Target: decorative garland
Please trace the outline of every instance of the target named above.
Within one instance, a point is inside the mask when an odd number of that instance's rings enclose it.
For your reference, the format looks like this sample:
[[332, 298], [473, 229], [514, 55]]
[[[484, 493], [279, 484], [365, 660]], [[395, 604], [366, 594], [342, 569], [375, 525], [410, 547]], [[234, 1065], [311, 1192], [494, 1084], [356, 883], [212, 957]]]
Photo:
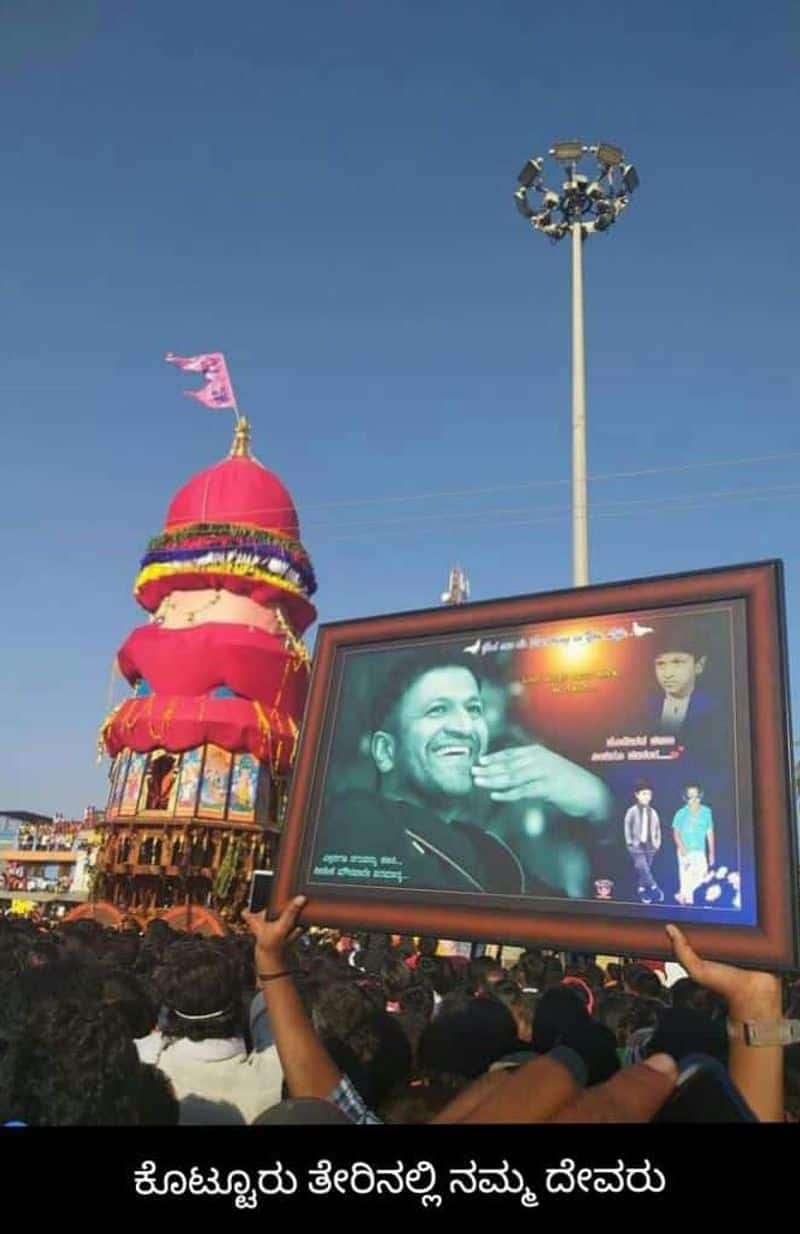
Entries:
[[107, 733], [111, 727], [116, 716], [130, 699], [126, 699], [121, 702], [110, 711], [102, 722], [98, 732], [96, 747], [97, 753], [97, 763], [100, 764], [107, 753], [106, 742]]
[[244, 524], [224, 523], [193, 523], [185, 526], [175, 531], [163, 533], [151, 539], [148, 545], [148, 551], [156, 551], [174, 544], [178, 544], [190, 538], [204, 538], [233, 540], [237, 541], [250, 540], [256, 542], [273, 543], [303, 557], [308, 557], [302, 544], [278, 531], [268, 530]]
[[310, 665], [311, 657], [303, 640], [296, 635], [287, 622], [280, 609], [275, 609], [275, 615], [276, 621], [284, 637], [286, 647], [301, 664]]
[[[302, 544], [280, 533], [238, 524], [190, 524], [177, 531], [162, 534], [150, 540], [141, 567], [153, 561], [164, 561], [204, 552], [251, 550], [254, 557], [266, 561], [271, 557], [280, 562], [288, 562], [302, 579], [310, 596], [316, 591], [316, 584], [312, 564]], [[284, 573], [278, 564], [272, 567], [273, 572]]]
[[171, 565], [183, 567], [193, 564], [200, 570], [213, 569], [216, 564], [237, 566], [243, 569], [250, 567], [261, 569], [272, 575], [276, 575], [301, 588], [305, 594], [311, 594], [316, 588], [313, 572], [301, 563], [276, 554], [273, 549], [267, 552], [249, 551], [246, 546], [236, 545], [211, 550], [187, 548], [148, 554], [141, 562], [142, 571], [154, 565]]
[[134, 594], [138, 595], [145, 585], [150, 582], [177, 575], [207, 575], [211, 576], [248, 578], [258, 582], [263, 582], [298, 596], [304, 596], [304, 591], [300, 586], [289, 582], [284, 578], [269, 571], [257, 568], [250, 564], [242, 564], [235, 562], [227, 562], [212, 566], [198, 565], [196, 561], [183, 563], [165, 564], [155, 564], [148, 566], [139, 573], [134, 585]]
[[223, 902], [227, 897], [237, 872], [241, 848], [240, 838], [236, 837], [229, 843], [225, 856], [213, 885], [213, 893]]

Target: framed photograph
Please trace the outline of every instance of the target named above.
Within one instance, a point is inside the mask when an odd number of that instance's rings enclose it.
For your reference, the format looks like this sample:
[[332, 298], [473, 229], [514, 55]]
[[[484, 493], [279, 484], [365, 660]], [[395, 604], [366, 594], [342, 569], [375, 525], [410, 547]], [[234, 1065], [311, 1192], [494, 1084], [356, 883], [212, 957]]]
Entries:
[[120, 816], [131, 816], [136, 815], [143, 782], [147, 759], [147, 755], [142, 753], [134, 752], [131, 756], [124, 783], [124, 787], [118, 812]]
[[177, 794], [174, 813], [177, 818], [193, 818], [197, 811], [197, 800], [202, 768], [202, 747], [189, 749], [181, 757], [181, 764]]
[[197, 810], [197, 817], [207, 819], [220, 819], [225, 818], [230, 774], [233, 757], [229, 752], [209, 743], [206, 748], [200, 794]]
[[666, 922], [681, 924], [703, 955], [755, 967], [798, 967], [798, 872], [781, 563], [764, 563], [332, 624], [320, 627], [310, 690], [272, 899], [273, 911], [298, 892], [310, 898], [302, 919], [342, 927], [555, 947], [572, 951], [667, 956]]
[[258, 762], [250, 753], [239, 753], [234, 759], [228, 812], [230, 819], [243, 822], [253, 822], [255, 818], [259, 768]]

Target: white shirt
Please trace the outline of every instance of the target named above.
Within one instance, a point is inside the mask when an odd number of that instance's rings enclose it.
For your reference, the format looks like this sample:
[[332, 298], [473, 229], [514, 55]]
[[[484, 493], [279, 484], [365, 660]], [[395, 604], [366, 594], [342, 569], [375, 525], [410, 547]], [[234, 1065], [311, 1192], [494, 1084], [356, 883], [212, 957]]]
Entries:
[[685, 721], [691, 699], [691, 693], [684, 698], [672, 698], [666, 694], [663, 705], [661, 718], [662, 722], [672, 727], [679, 727]]
[[153, 1063], [169, 1078], [180, 1105], [179, 1125], [214, 1125], [251, 1123], [263, 1112], [280, 1101], [283, 1074], [276, 1046], [248, 1056], [242, 1038], [206, 1039], [195, 1043], [183, 1037], [171, 1041], [156, 1032], [135, 1042], [141, 1062]]

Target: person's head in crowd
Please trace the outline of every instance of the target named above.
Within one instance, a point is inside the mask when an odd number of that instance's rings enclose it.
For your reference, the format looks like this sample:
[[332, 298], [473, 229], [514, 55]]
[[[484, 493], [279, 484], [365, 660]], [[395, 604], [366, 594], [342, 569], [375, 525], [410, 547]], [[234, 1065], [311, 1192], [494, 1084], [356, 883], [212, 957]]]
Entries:
[[652, 998], [659, 998], [663, 996], [664, 987], [655, 972], [646, 966], [638, 963], [633, 963], [625, 967], [623, 971], [623, 984], [627, 992], [637, 995]]
[[59, 929], [64, 956], [87, 962], [96, 960], [102, 952], [105, 942], [103, 927], [97, 922], [91, 919], [81, 919], [77, 921], [63, 923]]
[[589, 960], [584, 967], [581, 975], [583, 975], [593, 990], [597, 993], [602, 990], [605, 980], [605, 974], [602, 968], [595, 962]]
[[166, 1011], [161, 1030], [168, 1037], [198, 1041], [212, 1038], [229, 1039], [239, 1036], [242, 1030], [243, 1012], [238, 971], [230, 956], [220, 949], [210, 946], [207, 940], [174, 942], [165, 952], [162, 964], [155, 975], [156, 985]]
[[653, 1029], [658, 1023], [667, 1006], [661, 999], [655, 999], [643, 996], [627, 995], [630, 1001], [630, 1010], [626, 1024], [628, 1033], [632, 1034], [644, 1029]]
[[470, 1006], [476, 997], [468, 991], [464, 984], [458, 984], [443, 996], [436, 1010], [436, 1016], [461, 1011]]
[[590, 1015], [594, 1013], [596, 998], [583, 968], [572, 968], [568, 967], [562, 981], [562, 985], [570, 989], [579, 996]]
[[110, 1126], [137, 1125], [140, 1114], [140, 1063], [129, 1029], [115, 1008], [104, 1004], [95, 976], [71, 960], [27, 968], [6, 990], [0, 1005], [0, 1122], [19, 1121], [32, 1126]]
[[384, 962], [391, 949], [391, 942], [388, 934], [372, 933], [365, 936], [365, 940], [359, 953], [360, 967], [369, 974], [379, 975]]
[[0, 985], [16, 978], [30, 965], [38, 940], [35, 930], [25, 921], [4, 917], [0, 931]]
[[418, 952], [421, 957], [435, 957], [437, 954], [439, 943], [438, 939], [430, 937], [420, 937], [418, 943]]
[[445, 999], [436, 1016], [425, 1029], [419, 1043], [418, 1060], [420, 1068], [433, 1073], [455, 1074], [473, 1079], [485, 1073], [497, 1060], [519, 1049], [516, 1023], [510, 1011], [494, 998], [472, 998], [464, 1005], [456, 1009], [445, 1007]]
[[547, 1053], [560, 1043], [569, 1046], [584, 1060], [588, 1071], [588, 1084], [601, 1083], [610, 1078], [619, 1068], [615, 1034], [604, 1025], [591, 1019], [584, 1000], [574, 988], [562, 985], [546, 991], [538, 1000], [533, 1024], [532, 1047], [538, 1053]]
[[394, 953], [403, 960], [408, 960], [416, 955], [416, 946], [412, 937], [401, 936], [394, 948]]
[[472, 768], [488, 748], [489, 734], [476, 667], [469, 657], [436, 652], [399, 659], [378, 691], [373, 708], [370, 752], [378, 777], [379, 794], [415, 805], [433, 807], [440, 816], [452, 820], [460, 815], [464, 800], [474, 792]]
[[[369, 997], [359, 985], [350, 981], [326, 985], [319, 989], [313, 1004], [312, 1023], [319, 1036], [340, 1066], [346, 1072], [368, 1105], [376, 1106], [408, 1072], [412, 1062], [411, 1046], [406, 1035], [394, 1016], [387, 1013]], [[345, 1046], [359, 1062], [356, 1075], [341, 1062], [341, 1046]]]
[[404, 1014], [411, 1014], [421, 1017], [425, 1022], [432, 1018], [435, 1007], [434, 991], [430, 983], [423, 979], [417, 978], [400, 992], [398, 999], [399, 1011]]
[[706, 1015], [713, 1019], [723, 1019], [727, 1014], [727, 1006], [724, 998], [712, 991], [708, 990], [689, 977], [678, 979], [671, 988], [671, 1004], [675, 1009], [695, 1011]]
[[161, 958], [171, 943], [177, 940], [178, 934], [169, 924], [161, 918], [157, 917], [149, 921], [145, 929], [144, 940], [145, 947]]
[[409, 1046], [411, 1054], [412, 1065], [417, 1061], [419, 1045], [422, 1035], [430, 1019], [415, 1012], [407, 1012], [399, 1011], [394, 1017], [395, 1021], [403, 1031]]
[[516, 978], [524, 989], [538, 993], [543, 989], [547, 965], [545, 957], [537, 950], [527, 950], [520, 957], [516, 966]]
[[379, 1114], [387, 1125], [419, 1125], [428, 1123], [458, 1096], [469, 1082], [465, 1077], [443, 1073], [416, 1072], [393, 1092], [380, 1107]]
[[604, 993], [599, 999], [596, 1007], [595, 1014], [599, 1023], [603, 1024], [614, 1033], [618, 1047], [624, 1046], [631, 1029], [631, 1023], [637, 1004], [641, 1004], [643, 1000], [638, 1000], [632, 995], [612, 990]]
[[469, 992], [475, 995], [483, 995], [490, 994], [492, 986], [506, 977], [506, 973], [499, 961], [489, 956], [481, 956], [473, 959], [469, 962], [466, 977], [466, 987]]
[[403, 994], [413, 982], [413, 975], [411, 971], [399, 955], [388, 955], [383, 964], [380, 975], [383, 987], [386, 1002], [390, 1004], [397, 1004]]
[[101, 974], [103, 1000], [107, 1005], [115, 1008], [129, 1028], [131, 1035], [134, 1039], [144, 1038], [155, 1029], [158, 1018], [158, 1006], [143, 981], [127, 969], [110, 969], [104, 967]]
[[545, 956], [545, 963], [544, 972], [542, 980], [542, 989], [548, 989], [560, 985], [564, 975], [564, 967], [561, 960], [556, 956]]
[[26, 962], [26, 966], [40, 966], [55, 962], [60, 958], [62, 949], [58, 938], [50, 936], [48, 932], [38, 932], [35, 938], [31, 939]]
[[452, 991], [459, 983], [458, 977], [451, 962], [449, 957], [421, 955], [416, 966], [416, 974], [430, 984], [437, 995], [443, 997]]
[[152, 1064], [140, 1064], [139, 1123], [144, 1126], [177, 1126], [179, 1122], [180, 1104], [176, 1096], [171, 1082], [164, 1072]]
[[623, 968], [621, 964], [614, 962], [610, 962], [607, 966], [605, 971], [604, 986], [610, 988], [621, 985], [623, 980]]
[[254, 962], [252, 942], [247, 936], [235, 935], [230, 935], [217, 941], [222, 944], [222, 948], [230, 957], [236, 969], [240, 986], [244, 994], [251, 997], [255, 990], [257, 982]]
[[703, 1054], [712, 1056], [726, 1065], [728, 1057], [728, 1039], [725, 1022], [717, 1020], [712, 1020], [707, 1014], [689, 1009], [672, 1007], [664, 1009], [647, 1046], [647, 1054], [667, 1053], [676, 1059], [692, 1054]]
[[121, 931], [119, 932], [110, 932], [105, 939], [101, 954], [101, 960], [104, 966], [119, 969], [134, 970], [140, 949], [140, 938], [131, 931]]
[[517, 983], [508, 977], [494, 984], [491, 991], [492, 996], [502, 1003], [511, 1013], [514, 1019], [519, 1040], [524, 1043], [530, 1043], [532, 1039], [535, 1008], [537, 996], [522, 991]]

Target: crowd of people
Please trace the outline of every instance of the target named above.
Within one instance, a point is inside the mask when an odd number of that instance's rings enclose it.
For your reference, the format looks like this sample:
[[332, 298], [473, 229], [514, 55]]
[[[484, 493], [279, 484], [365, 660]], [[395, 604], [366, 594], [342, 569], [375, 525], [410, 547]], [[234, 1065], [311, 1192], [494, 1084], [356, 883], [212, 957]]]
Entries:
[[275, 921], [248, 915], [247, 929], [220, 939], [186, 935], [155, 919], [142, 934], [136, 924], [115, 931], [90, 920], [55, 925], [0, 915], [0, 1124], [29, 1126], [317, 1123], [405, 1124], [442, 1123], [642, 1122], [660, 1118], [670, 1105], [682, 1060], [699, 1054], [720, 1063], [754, 1121], [800, 1121], [800, 1045], [752, 1047], [729, 1026], [800, 1017], [800, 981], [703, 961], [678, 929], [668, 928], [674, 956], [688, 974], [668, 989], [656, 971], [640, 962], [599, 965], [590, 960], [529, 949], [509, 969], [486, 955], [468, 961], [439, 955], [436, 939], [396, 939], [374, 934], [351, 938], [328, 931], [298, 931], [299, 899]]

